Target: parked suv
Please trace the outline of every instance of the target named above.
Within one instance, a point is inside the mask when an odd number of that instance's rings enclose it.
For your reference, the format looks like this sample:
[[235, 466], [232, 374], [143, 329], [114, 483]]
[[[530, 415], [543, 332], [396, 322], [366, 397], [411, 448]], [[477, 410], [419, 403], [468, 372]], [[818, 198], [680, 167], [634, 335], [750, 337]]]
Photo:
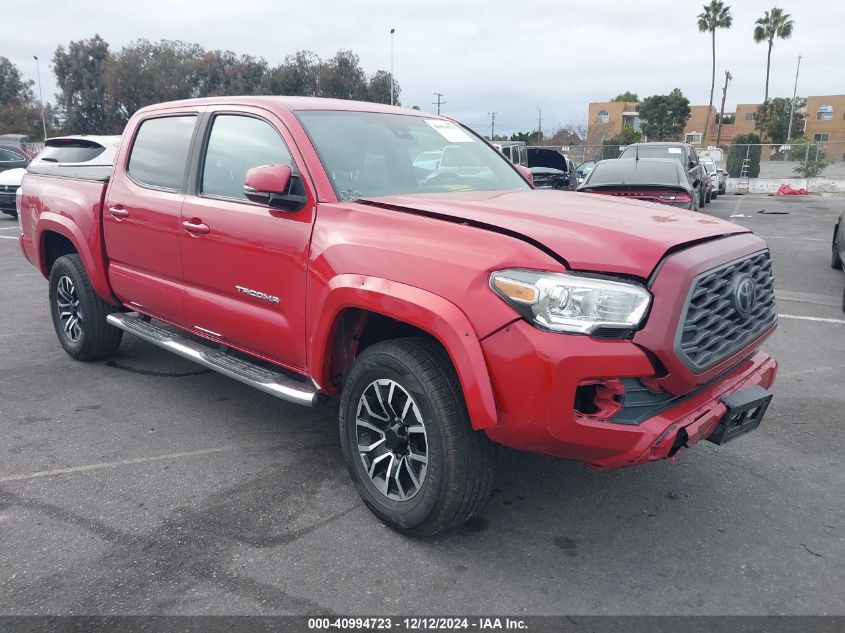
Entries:
[[686, 170], [691, 184], [698, 194], [699, 200], [699, 207], [703, 207], [710, 198], [709, 194], [711, 187], [710, 180], [693, 146], [689, 143], [677, 142], [648, 142], [628, 145], [619, 157], [623, 159], [650, 158], [673, 158], [679, 160]]
[[[532, 189], [520, 169], [471, 130], [449, 119], [408, 109], [342, 100], [245, 96], [188, 100], [143, 107], [128, 123], [112, 167], [65, 167], [42, 163], [30, 168], [22, 183], [20, 245], [26, 257], [48, 278], [48, 307], [59, 343], [72, 358], [86, 362], [115, 355], [125, 332], [278, 398], [311, 407], [338, 396], [340, 445], [352, 480], [364, 503], [388, 525], [411, 534], [430, 535], [461, 523], [480, 511], [493, 486], [494, 442], [611, 469], [668, 458], [704, 439], [720, 445], [758, 427], [765, 412], [778, 363], [759, 348], [777, 325], [770, 257], [766, 244], [746, 227], [629, 199]], [[425, 151], [442, 153], [436, 165], [418, 158]], [[205, 397], [188, 389], [181, 400]]]

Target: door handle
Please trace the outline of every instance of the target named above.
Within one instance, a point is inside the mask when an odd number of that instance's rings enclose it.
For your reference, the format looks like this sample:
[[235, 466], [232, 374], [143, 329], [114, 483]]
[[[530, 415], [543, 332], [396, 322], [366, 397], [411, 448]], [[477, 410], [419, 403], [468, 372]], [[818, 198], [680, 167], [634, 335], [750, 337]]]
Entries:
[[108, 209], [109, 214], [116, 218], [119, 221], [129, 216], [129, 212], [125, 209], [118, 206], [110, 207]]
[[207, 234], [210, 232], [210, 228], [199, 220], [195, 218], [189, 221], [185, 221], [181, 222], [183, 229], [195, 237]]

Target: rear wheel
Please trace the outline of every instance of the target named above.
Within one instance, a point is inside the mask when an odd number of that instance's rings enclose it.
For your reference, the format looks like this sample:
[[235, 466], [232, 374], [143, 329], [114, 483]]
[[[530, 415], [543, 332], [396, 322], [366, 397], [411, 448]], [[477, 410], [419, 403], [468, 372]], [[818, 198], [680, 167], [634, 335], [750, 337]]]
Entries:
[[843, 268], [843, 263], [840, 257], [839, 250], [838, 238], [839, 230], [838, 224], [834, 230], [832, 242], [831, 267], [838, 270]]
[[340, 404], [340, 431], [342, 447], [348, 470], [360, 496], [373, 513], [390, 527], [412, 535], [425, 536], [436, 534], [461, 524], [481, 510], [491, 490], [493, 447], [484, 433], [472, 430], [459, 382], [448, 356], [436, 342], [422, 338], [407, 338], [380, 342], [369, 347], [360, 354], [346, 380]]
[[12, 217], [13, 218], [17, 219], [18, 217], [18, 215], [16, 211], [5, 211], [4, 209], [3, 213]]
[[61, 345], [70, 356], [78, 360], [88, 361], [111, 356], [116, 352], [122, 338], [122, 330], [108, 325], [105, 317], [117, 309], [105, 303], [94, 291], [78, 255], [72, 254], [58, 258], [51, 269], [49, 284], [49, 299], [53, 324]]

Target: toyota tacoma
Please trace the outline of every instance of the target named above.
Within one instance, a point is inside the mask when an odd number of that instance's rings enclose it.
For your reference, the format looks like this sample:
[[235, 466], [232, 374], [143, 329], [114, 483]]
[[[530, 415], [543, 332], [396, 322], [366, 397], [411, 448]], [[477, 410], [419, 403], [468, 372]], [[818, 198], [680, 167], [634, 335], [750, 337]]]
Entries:
[[[376, 104], [306, 98], [222, 97], [165, 103], [140, 109], [127, 124], [113, 166], [36, 165], [23, 178], [20, 203], [22, 253], [49, 281], [49, 306], [60, 345], [75, 359], [87, 361], [114, 356], [125, 332], [282, 399], [311, 407], [338, 396], [341, 445], [351, 478], [364, 502], [385, 524], [414, 535], [430, 535], [460, 524], [481, 510], [492, 486], [494, 444], [576, 460], [598, 468], [619, 468], [667, 458], [705, 438], [720, 445], [758, 427], [769, 402], [778, 363], [759, 348], [777, 323], [770, 256], [764, 242], [742, 227], [698, 214], [629, 199], [532, 189], [526, 169], [510, 162], [473, 131], [443, 117]], [[425, 151], [449, 160], [414, 162]]]

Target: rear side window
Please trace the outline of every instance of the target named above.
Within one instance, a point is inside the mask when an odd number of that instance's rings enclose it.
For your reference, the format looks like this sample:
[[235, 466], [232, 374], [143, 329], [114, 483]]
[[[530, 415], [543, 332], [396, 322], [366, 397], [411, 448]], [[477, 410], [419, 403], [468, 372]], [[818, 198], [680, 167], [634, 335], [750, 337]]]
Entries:
[[133, 179], [142, 184], [161, 188], [177, 190], [181, 188], [190, 149], [190, 144], [196, 120], [196, 115], [188, 115], [149, 119], [142, 123], [137, 133], [130, 157], [127, 171]]
[[253, 167], [274, 164], [292, 164], [292, 158], [279, 133], [267, 122], [253, 117], [234, 115], [218, 115], [214, 120], [209, 138], [203, 167], [201, 192], [206, 195], [245, 199], [243, 188], [246, 172]]

